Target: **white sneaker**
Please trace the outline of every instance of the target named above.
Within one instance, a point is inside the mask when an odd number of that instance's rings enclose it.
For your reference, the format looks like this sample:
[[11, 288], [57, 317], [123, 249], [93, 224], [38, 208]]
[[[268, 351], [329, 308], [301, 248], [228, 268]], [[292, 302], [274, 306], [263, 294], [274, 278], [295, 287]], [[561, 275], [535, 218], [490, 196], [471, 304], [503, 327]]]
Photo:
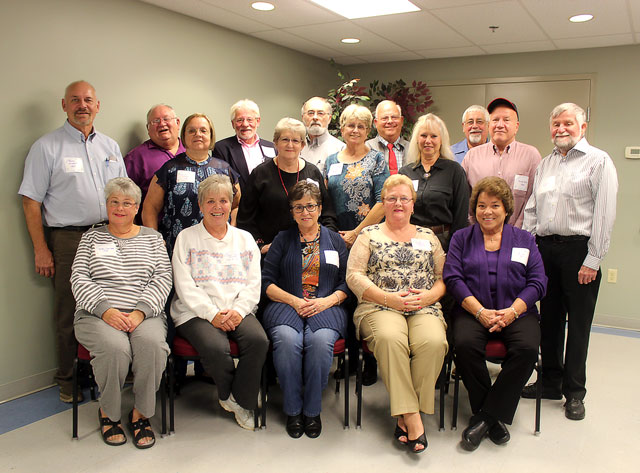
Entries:
[[232, 393], [227, 400], [223, 400], [219, 399], [219, 403], [223, 409], [229, 412], [234, 413], [236, 422], [243, 428], [249, 430], [254, 430], [255, 425], [254, 420], [254, 414], [252, 410], [248, 410], [241, 407], [234, 398]]

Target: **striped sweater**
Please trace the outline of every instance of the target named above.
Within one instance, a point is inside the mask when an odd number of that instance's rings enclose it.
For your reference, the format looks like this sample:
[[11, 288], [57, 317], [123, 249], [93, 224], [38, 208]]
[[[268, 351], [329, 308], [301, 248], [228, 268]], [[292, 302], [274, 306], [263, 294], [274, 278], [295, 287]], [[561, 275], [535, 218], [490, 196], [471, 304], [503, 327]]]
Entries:
[[172, 285], [172, 271], [166, 248], [161, 235], [156, 231], [146, 227], [140, 227], [140, 232], [134, 237], [123, 239], [114, 237], [105, 226], [87, 231], [82, 237], [73, 263], [71, 279], [72, 290], [76, 303], [76, 318], [82, 310], [100, 318], [107, 309], [114, 308], [126, 312], [137, 309], [143, 312], [146, 317], [164, 316], [164, 306]]

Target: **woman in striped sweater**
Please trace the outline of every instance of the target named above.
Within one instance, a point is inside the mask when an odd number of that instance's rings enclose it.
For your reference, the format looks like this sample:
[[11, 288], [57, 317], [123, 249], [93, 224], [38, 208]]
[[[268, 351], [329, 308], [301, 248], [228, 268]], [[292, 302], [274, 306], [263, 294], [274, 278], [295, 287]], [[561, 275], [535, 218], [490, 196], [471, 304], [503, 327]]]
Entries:
[[172, 270], [162, 236], [154, 230], [133, 223], [140, 204], [141, 192], [137, 185], [128, 178], [120, 177], [109, 181], [105, 187], [106, 202], [109, 221], [108, 225], [88, 230], [81, 239], [72, 268], [71, 285], [77, 305], [75, 314], [74, 329], [77, 340], [91, 353], [93, 370], [101, 395], [98, 415], [104, 442], [113, 446], [124, 444], [126, 439], [121, 423], [121, 391], [131, 363], [134, 376], [134, 409], [130, 412], [128, 425], [137, 448], [148, 448], [154, 445], [155, 438], [148, 419], [155, 414], [156, 397], [169, 350], [165, 340], [167, 327], [164, 306], [171, 288]]

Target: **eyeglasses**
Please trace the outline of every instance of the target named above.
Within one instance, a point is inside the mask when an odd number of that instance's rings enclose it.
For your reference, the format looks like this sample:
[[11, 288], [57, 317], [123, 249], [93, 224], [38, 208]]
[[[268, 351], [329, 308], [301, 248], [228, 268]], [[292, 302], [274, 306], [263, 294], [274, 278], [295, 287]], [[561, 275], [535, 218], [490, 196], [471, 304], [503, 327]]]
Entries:
[[401, 116], [394, 115], [392, 116], [386, 116], [377, 118], [377, 120], [382, 122], [399, 121], [401, 118]]
[[312, 116], [316, 115], [320, 118], [322, 118], [328, 115], [325, 111], [319, 110], [308, 110], [305, 114], [309, 117], [314, 117]]
[[469, 126], [473, 126], [475, 124], [480, 126], [486, 123], [485, 120], [481, 119], [475, 119], [477, 120], [470, 119], [466, 121], [465, 120], [465, 125]]
[[306, 210], [310, 213], [316, 211], [319, 206], [318, 204], [309, 204], [305, 205], [296, 205], [291, 207], [294, 213], [300, 214], [301, 213], [305, 210]]
[[245, 122], [249, 124], [250, 125], [254, 125], [256, 122], [258, 120], [254, 117], [241, 117], [243, 118], [238, 118], [234, 119], [234, 123], [239, 126], [245, 123]]
[[394, 204], [399, 200], [401, 204], [405, 205], [414, 200], [412, 199], [404, 196], [397, 198], [399, 197], [391, 196], [393, 197], [388, 197], [383, 200], [387, 203]]
[[278, 141], [288, 144], [300, 145], [303, 142], [299, 139], [281, 138], [280, 137]]
[[125, 201], [121, 202], [117, 200], [113, 199], [111, 199], [107, 201], [107, 205], [111, 207], [117, 208], [121, 206], [126, 209], [129, 209], [136, 205], [136, 203], [131, 201]]
[[174, 121], [177, 120], [177, 117], [162, 117], [164, 118], [159, 118], [149, 121], [148, 125], [158, 126], [159, 125], [163, 123], [169, 124]]

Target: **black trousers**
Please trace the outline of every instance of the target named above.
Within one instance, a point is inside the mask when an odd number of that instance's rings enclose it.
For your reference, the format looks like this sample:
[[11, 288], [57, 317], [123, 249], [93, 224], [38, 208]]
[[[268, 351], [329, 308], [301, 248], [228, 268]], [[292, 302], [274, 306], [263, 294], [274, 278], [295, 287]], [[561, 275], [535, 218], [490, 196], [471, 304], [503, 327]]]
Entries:
[[[537, 317], [530, 315], [519, 318], [499, 332], [491, 333], [470, 314], [458, 313], [453, 320], [453, 331], [456, 367], [468, 392], [472, 411], [475, 415], [481, 410], [492, 417], [507, 424], [511, 424], [516, 411], [522, 389], [530, 377], [537, 359], [540, 336], [540, 329]], [[492, 385], [485, 359], [485, 348], [489, 339], [501, 339], [507, 348], [507, 353], [496, 381]]]
[[[599, 269], [595, 280], [588, 284], [578, 284], [578, 272], [587, 254], [587, 240], [563, 241], [556, 241], [538, 237], [538, 244], [548, 279], [546, 296], [541, 300], [541, 316], [543, 384], [546, 392], [561, 393], [568, 399], [584, 399], [586, 392], [586, 364], [591, 325], [593, 320], [601, 276]], [[565, 329], [568, 320], [568, 326], [565, 351]]]

